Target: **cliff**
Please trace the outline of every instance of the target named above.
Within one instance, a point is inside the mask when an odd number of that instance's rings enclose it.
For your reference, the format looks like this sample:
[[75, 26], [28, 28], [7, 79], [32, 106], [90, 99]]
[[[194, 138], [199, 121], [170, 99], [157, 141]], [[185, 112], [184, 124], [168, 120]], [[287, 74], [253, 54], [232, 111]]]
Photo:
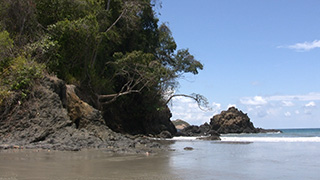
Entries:
[[33, 87], [27, 100], [23, 101], [13, 98], [7, 106], [0, 106], [0, 149], [15, 148], [35, 148], [65, 150], [79, 150], [83, 148], [104, 148], [111, 152], [116, 152], [120, 153], [125, 152], [133, 153], [146, 152], [151, 152], [156, 151], [162, 148], [158, 143], [152, 142], [146, 138], [142, 137], [135, 137], [114, 132], [106, 124], [101, 112], [80, 99], [75, 92], [75, 86], [71, 85], [67, 85], [61, 80], [55, 77], [47, 76]]

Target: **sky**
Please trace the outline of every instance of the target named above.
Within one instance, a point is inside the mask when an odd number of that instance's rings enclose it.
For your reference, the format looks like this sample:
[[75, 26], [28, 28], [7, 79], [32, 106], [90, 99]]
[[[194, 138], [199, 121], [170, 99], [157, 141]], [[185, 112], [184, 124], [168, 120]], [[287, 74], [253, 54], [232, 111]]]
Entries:
[[181, 119], [195, 125], [199, 125], [205, 122], [210, 122], [210, 118], [231, 106], [234, 106], [248, 115], [255, 126], [265, 128], [320, 128], [320, 8], [320, 0], [201, 0], [197, 1], [191, 0], [162, 0], [162, 8], [158, 8], [160, 23], [167, 23], [180, 50], [188, 48], [191, 54], [204, 65], [204, 69], [195, 76], [186, 74], [184, 78], [179, 79], [180, 86], [175, 92], [184, 94], [199, 93], [206, 97], [212, 107], [212, 111], [201, 111], [195, 102], [183, 97], [175, 97], [169, 105], [173, 115], [172, 120]]

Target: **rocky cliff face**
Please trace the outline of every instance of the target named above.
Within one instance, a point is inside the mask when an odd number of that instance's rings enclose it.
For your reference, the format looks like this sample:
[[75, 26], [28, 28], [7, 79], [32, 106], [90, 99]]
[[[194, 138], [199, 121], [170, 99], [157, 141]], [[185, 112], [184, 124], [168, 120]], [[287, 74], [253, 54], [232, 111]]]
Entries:
[[222, 134], [231, 133], [258, 133], [260, 129], [256, 129], [248, 116], [234, 107], [230, 107], [227, 111], [222, 111], [220, 114], [213, 116], [210, 120], [211, 129], [217, 131], [217, 132]]
[[0, 149], [13, 147], [36, 148], [67, 150], [79, 150], [83, 148], [105, 148], [113, 152], [129, 152], [152, 151], [160, 148], [160, 144], [152, 142], [145, 138], [134, 138], [130, 136], [125, 136], [114, 132], [108, 128], [102, 116], [102, 113], [83, 101], [76, 95], [74, 86], [70, 85], [65, 85], [64, 82], [54, 77], [47, 77], [37, 85], [34, 88], [29, 99], [23, 102], [17, 100], [13, 100], [12, 108], [4, 110], [0, 109]]
[[113, 130], [120, 133], [124, 133], [134, 135], [140, 134], [156, 136], [160, 134], [162, 131], [166, 131], [170, 132], [173, 136], [177, 131], [170, 119], [172, 115], [169, 109], [166, 105], [162, 105], [157, 111], [152, 106], [154, 105], [150, 104], [150, 108], [133, 108], [133, 107], [145, 105], [146, 106], [145, 102], [139, 97], [135, 98], [128, 98], [128, 101], [124, 103], [119, 103], [115, 106], [109, 107], [107, 106], [103, 108], [103, 116], [106, 121], [106, 124]]

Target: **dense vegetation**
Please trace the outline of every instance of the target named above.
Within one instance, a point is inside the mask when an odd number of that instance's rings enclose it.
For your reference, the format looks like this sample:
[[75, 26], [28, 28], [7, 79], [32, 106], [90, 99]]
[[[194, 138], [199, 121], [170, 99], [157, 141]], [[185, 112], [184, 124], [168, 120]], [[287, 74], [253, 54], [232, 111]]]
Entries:
[[[87, 102], [95, 107], [105, 111], [106, 116], [119, 119], [128, 119], [132, 121], [144, 121], [166, 108], [167, 99], [177, 86], [177, 79], [184, 73], [190, 73], [197, 74], [199, 69], [203, 68], [202, 64], [198, 61], [186, 49], [176, 50], [177, 46], [167, 25], [159, 23], [153, 8], [157, 2], [146, 0], [0, 0], [0, 105], [4, 106], [11, 102], [13, 97], [20, 102], [28, 98], [28, 93], [33, 84], [47, 73], [55, 74], [67, 83], [74, 84], [81, 89]], [[202, 96], [195, 96], [198, 101]]]

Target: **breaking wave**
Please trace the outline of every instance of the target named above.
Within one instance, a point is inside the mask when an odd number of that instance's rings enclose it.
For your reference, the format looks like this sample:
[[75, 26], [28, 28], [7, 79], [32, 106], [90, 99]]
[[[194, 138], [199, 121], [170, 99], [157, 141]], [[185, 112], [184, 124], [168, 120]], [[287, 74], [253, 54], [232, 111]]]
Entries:
[[232, 142], [320, 142], [320, 137], [221, 137], [221, 141]]

